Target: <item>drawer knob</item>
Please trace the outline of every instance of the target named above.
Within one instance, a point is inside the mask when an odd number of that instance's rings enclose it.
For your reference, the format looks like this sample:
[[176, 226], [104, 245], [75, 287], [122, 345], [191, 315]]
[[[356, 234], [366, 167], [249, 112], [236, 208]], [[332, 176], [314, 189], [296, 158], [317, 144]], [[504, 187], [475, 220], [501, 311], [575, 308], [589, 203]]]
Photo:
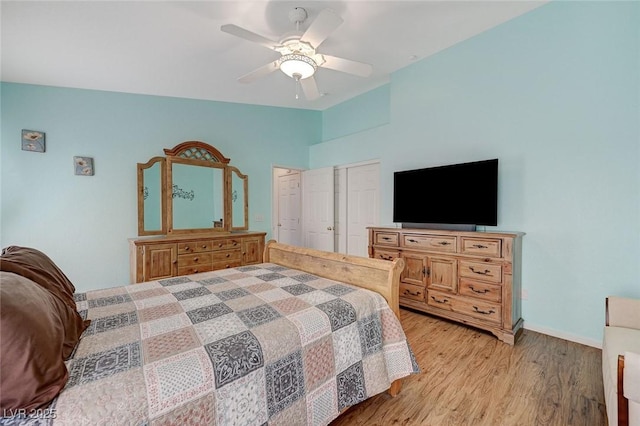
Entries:
[[382, 237], [380, 238], [386, 241], [388, 241], [392, 239], [389, 237]]
[[491, 271], [486, 269], [483, 271], [477, 271], [472, 267], [470, 265], [469, 269], [474, 273], [481, 275], [489, 275]]
[[420, 296], [421, 293], [419, 292], [414, 292], [416, 293], [409, 291], [411, 290], [405, 289], [403, 293], [406, 294], [408, 294], [414, 296]]
[[233, 240], [233, 246], [235, 246], [239, 243], [237, 241]]
[[489, 247], [487, 246], [485, 246], [480, 244], [476, 244], [472, 246], [479, 249], [485, 249]]
[[409, 239], [411, 238], [407, 239], [407, 241], [414, 243], [417, 243], [418, 241], [414, 239]]
[[207, 247], [206, 243], [205, 245], [204, 243], [201, 247], [204, 249], [208, 248]]
[[198, 262], [199, 258], [197, 257], [195, 257], [194, 260], [194, 262]]
[[477, 290], [472, 286], [469, 286], [470, 290], [474, 292], [475, 293], [481, 294], [485, 294], [489, 292], [491, 290], [487, 289]]
[[185, 245], [184, 250], [186, 251], [190, 250], [190, 247], [187, 245]]
[[486, 311], [484, 311], [480, 309], [476, 306], [473, 306], [475, 312], [478, 313], [486, 315], [489, 315], [495, 313], [495, 311], [491, 309], [492, 310]]
[[451, 244], [451, 243], [446, 241], [442, 241], [438, 243], [439, 245], [444, 246]]
[[388, 256], [380, 254], [379, 257], [384, 260], [393, 260], [392, 256]]
[[219, 243], [219, 247], [223, 247], [223, 244], [221, 243]]
[[226, 255], [227, 258], [231, 256], [230, 255], [228, 252]]

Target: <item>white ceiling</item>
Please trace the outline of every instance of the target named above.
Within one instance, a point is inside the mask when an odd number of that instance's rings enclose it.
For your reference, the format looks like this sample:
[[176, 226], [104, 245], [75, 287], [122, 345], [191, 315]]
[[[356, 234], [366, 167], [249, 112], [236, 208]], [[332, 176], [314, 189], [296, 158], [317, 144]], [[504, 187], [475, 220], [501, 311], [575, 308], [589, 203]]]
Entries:
[[[388, 82], [390, 73], [542, 5], [546, 1], [503, 0], [499, 1], [362, 1], [167, 1], [1, 1], [1, 81], [264, 105], [322, 110]], [[279, 57], [278, 53], [259, 45], [219, 31], [222, 24], [234, 24], [275, 41], [296, 28], [287, 17], [293, 7], [305, 7], [309, 17], [299, 30], [304, 30], [323, 8], [331, 8], [345, 20], [320, 46], [317, 52], [372, 64], [374, 72], [369, 78], [362, 78], [320, 67], [315, 76], [322, 97], [314, 101], [295, 99], [295, 82], [278, 70], [250, 84], [238, 83], [237, 78]]]

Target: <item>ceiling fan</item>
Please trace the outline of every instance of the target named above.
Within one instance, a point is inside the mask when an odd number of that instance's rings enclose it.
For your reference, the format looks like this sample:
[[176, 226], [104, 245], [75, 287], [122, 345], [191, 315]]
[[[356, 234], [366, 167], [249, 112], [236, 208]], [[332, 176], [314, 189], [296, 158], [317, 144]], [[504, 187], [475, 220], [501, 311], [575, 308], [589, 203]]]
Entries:
[[362, 77], [368, 77], [372, 71], [372, 65], [329, 55], [317, 53], [316, 48], [339, 26], [343, 23], [343, 19], [330, 9], [323, 9], [303, 34], [298, 28], [307, 18], [307, 13], [304, 8], [296, 7], [289, 12], [289, 20], [296, 25], [296, 31], [285, 34], [278, 42], [232, 24], [221, 25], [221, 31], [264, 46], [281, 54], [280, 58], [260, 67], [238, 79], [241, 83], [250, 83], [278, 69], [296, 81], [296, 99], [299, 98], [298, 89], [300, 86], [307, 100], [314, 100], [321, 96], [314, 77], [316, 70], [321, 67], [343, 72]]

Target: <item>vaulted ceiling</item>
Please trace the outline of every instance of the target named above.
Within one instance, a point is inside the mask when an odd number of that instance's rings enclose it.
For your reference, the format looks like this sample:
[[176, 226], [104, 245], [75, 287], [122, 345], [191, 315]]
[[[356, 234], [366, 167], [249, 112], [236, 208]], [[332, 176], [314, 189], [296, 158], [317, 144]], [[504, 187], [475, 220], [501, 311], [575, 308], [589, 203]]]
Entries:
[[[1, 11], [1, 81], [77, 88], [322, 110], [389, 82], [390, 73], [543, 5], [545, 1], [504, 0], [500, 1], [291, 1], [66, 1], [1, 1]], [[310, 102], [302, 96], [296, 99], [296, 82], [278, 70], [248, 84], [239, 83], [238, 78], [278, 58], [278, 53], [263, 46], [221, 31], [222, 24], [233, 24], [272, 40], [279, 41], [283, 35], [296, 29], [288, 15], [295, 7], [304, 7], [309, 18], [299, 25], [303, 32], [324, 8], [330, 8], [345, 21], [316, 49], [321, 53], [371, 64], [374, 72], [365, 78], [325, 68], [318, 69], [314, 77], [322, 97]]]

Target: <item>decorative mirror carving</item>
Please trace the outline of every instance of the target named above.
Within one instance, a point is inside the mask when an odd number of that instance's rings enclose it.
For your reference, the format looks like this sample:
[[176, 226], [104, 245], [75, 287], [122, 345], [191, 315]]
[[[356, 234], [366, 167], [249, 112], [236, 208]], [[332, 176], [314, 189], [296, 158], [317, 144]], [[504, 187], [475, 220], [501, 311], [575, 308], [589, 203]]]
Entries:
[[235, 167], [228, 164], [230, 160], [222, 155], [215, 147], [199, 141], [187, 141], [165, 150], [166, 157], [155, 157], [146, 163], [138, 164], [138, 235], [153, 235], [236, 231], [248, 229], [248, 178]]

